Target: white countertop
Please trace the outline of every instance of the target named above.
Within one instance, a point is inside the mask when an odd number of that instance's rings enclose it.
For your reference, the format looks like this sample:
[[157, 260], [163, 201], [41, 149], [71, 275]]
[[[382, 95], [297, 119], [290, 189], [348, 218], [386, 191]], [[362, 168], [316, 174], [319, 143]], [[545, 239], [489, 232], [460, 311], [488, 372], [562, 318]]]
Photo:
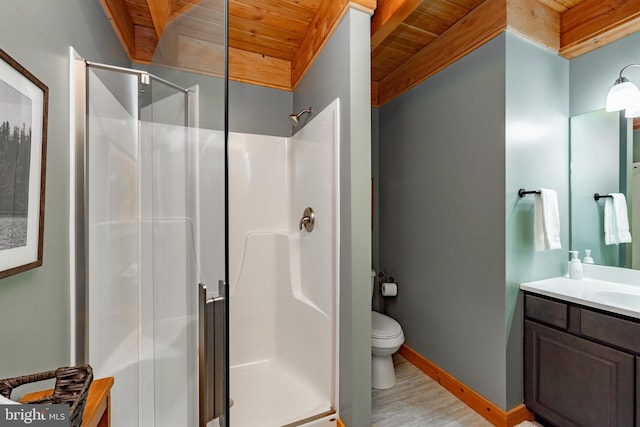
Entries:
[[580, 280], [576, 280], [565, 277], [558, 277], [520, 284], [520, 289], [533, 293], [612, 312], [640, 319], [640, 284], [634, 276], [626, 283], [620, 283], [618, 278], [613, 278], [618, 281], [601, 280], [602, 275], [594, 274], [598, 279], [587, 277]]

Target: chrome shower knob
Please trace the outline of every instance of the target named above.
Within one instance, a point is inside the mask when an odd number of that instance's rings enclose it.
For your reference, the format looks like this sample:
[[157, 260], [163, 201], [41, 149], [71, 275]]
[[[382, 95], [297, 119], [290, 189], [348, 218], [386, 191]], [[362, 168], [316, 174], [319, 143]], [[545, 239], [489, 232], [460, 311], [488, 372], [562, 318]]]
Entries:
[[314, 229], [315, 217], [312, 207], [307, 207], [304, 211], [303, 215], [299, 222], [299, 229], [301, 232], [303, 228], [308, 232], [310, 232]]

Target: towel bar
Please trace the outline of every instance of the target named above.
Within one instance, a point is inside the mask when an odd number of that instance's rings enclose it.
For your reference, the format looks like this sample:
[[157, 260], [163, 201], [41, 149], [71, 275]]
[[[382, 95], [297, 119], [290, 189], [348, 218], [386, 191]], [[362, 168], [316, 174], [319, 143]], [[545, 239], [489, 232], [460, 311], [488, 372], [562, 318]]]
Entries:
[[518, 192], [519, 197], [523, 197], [528, 194], [541, 194], [541, 192], [536, 190], [537, 191], [526, 191], [526, 190], [521, 188]]
[[613, 196], [611, 195], [600, 195], [599, 193], [595, 193], [594, 195], [594, 199], [595, 201], [599, 201], [599, 199], [604, 198], [613, 198]]

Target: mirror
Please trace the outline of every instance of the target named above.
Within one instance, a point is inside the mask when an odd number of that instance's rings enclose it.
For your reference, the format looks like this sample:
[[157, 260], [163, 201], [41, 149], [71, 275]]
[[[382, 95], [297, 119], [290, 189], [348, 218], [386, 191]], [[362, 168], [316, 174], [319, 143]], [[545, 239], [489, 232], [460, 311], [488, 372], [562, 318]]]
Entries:
[[[571, 118], [570, 129], [570, 220], [570, 249], [580, 251], [580, 258], [584, 257], [586, 249], [591, 249], [595, 264], [640, 269], [640, 171], [634, 167], [633, 152], [640, 158], [640, 149], [634, 150], [634, 145], [640, 145], [640, 132], [633, 132], [633, 120], [624, 118], [624, 112], [609, 112], [598, 110]], [[604, 241], [604, 228], [603, 224], [605, 199], [595, 200], [594, 193], [606, 194], [616, 192], [624, 193], [627, 200], [630, 230], [632, 235], [632, 244], [606, 245]]]

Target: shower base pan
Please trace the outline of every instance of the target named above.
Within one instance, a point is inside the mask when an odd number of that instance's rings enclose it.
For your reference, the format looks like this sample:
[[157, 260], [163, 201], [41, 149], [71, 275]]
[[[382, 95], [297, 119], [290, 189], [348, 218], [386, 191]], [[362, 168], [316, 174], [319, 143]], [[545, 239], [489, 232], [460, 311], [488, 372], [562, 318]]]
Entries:
[[279, 362], [271, 360], [231, 367], [231, 386], [230, 397], [233, 402], [230, 415], [234, 427], [277, 427], [290, 425], [321, 426], [327, 426], [335, 425], [335, 420], [321, 420], [300, 424], [300, 421], [323, 414], [329, 416], [332, 412], [330, 402], [309, 384], [291, 372]]

